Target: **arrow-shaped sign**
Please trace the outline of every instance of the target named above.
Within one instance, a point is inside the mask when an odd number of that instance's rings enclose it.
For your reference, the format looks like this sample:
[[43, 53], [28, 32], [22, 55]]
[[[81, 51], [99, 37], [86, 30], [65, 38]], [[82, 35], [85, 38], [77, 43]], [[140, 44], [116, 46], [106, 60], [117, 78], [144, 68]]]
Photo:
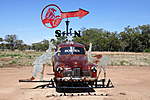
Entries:
[[60, 8], [56, 5], [52, 4], [51, 4], [47, 6], [42, 10], [41, 17], [42, 22], [44, 25], [45, 26], [49, 28], [54, 28], [58, 26], [60, 24], [61, 20], [65, 18], [76, 17], [82, 18], [83, 17], [89, 13], [88, 11], [81, 9], [80, 9], [77, 11], [66, 12], [62, 12]]
[[79, 11], [66, 12], [62, 12], [61, 17], [61, 18], [65, 18], [76, 17], [82, 18], [83, 17], [89, 13], [88, 11], [81, 9], [77, 10]]

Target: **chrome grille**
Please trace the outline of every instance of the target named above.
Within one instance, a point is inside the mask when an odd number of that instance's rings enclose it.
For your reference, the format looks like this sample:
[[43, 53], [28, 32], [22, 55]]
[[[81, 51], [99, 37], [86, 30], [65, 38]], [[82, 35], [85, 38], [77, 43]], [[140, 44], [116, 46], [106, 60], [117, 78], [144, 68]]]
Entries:
[[65, 70], [63, 73], [64, 77], [80, 77], [80, 68], [74, 68], [71, 70]]
[[80, 77], [80, 68], [73, 68], [72, 75], [74, 77]]
[[72, 70], [67, 70], [63, 72], [64, 77], [71, 77], [72, 75]]
[[88, 71], [82, 71], [82, 75], [85, 76], [90, 76], [90, 72]]

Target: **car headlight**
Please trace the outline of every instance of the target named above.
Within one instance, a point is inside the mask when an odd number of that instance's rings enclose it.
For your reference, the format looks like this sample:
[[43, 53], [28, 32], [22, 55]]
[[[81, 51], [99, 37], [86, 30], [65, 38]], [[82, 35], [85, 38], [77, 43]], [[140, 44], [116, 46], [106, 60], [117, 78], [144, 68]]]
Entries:
[[61, 67], [57, 67], [56, 70], [59, 74], [60, 73], [63, 71], [63, 68]]
[[94, 72], [98, 71], [97, 70], [97, 68], [98, 67], [95, 66], [91, 67], [91, 71]]

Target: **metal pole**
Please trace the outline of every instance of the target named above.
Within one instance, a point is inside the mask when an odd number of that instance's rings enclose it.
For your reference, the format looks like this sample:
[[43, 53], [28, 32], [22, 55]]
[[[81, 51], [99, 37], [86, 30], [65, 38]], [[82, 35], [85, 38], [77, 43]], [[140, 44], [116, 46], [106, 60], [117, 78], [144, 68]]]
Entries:
[[67, 21], [65, 21], [66, 23], [66, 33], [68, 37], [68, 35], [69, 31], [68, 33], [69, 29], [69, 24], [70, 20], [69, 22], [67, 18]]

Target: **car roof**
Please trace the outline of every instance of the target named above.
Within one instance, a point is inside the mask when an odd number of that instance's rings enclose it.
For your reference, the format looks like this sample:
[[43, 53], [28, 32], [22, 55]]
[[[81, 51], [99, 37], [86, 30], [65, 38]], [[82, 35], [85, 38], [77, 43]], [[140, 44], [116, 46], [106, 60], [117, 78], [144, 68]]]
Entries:
[[63, 47], [70, 47], [68, 46], [79, 47], [84, 48], [86, 47], [82, 44], [75, 42], [64, 42], [66, 43], [62, 43], [57, 46], [58, 47], [62, 48]]

